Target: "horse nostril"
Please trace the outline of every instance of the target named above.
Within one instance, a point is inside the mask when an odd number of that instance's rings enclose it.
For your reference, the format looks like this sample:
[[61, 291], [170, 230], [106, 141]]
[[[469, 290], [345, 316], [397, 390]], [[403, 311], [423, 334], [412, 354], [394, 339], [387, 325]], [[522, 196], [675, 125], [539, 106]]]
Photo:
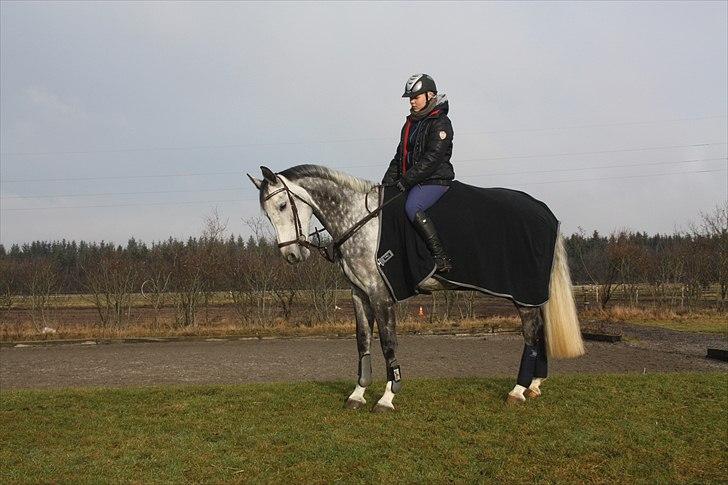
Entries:
[[292, 264], [296, 262], [297, 262], [298, 259], [295, 254], [291, 253], [289, 253], [286, 257], [287, 261]]

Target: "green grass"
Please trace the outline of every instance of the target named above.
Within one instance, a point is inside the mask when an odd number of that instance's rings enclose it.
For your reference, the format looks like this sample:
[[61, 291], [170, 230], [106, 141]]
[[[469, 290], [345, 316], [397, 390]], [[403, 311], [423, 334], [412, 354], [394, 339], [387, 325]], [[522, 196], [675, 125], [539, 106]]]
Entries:
[[[378, 416], [363, 410], [346, 412], [341, 405], [352, 383], [255, 384], [232, 386], [180, 387], [112, 390], [2, 391], [0, 407], [0, 482], [306, 482], [535, 482], [720, 482], [728, 476], [728, 374], [692, 374], [561, 376], [546, 381], [543, 397], [518, 408], [506, 408], [501, 401], [513, 382], [504, 379], [410, 380], [396, 399], [397, 412]], [[368, 409], [377, 396], [369, 395]], [[371, 388], [381, 391], [382, 382]]]

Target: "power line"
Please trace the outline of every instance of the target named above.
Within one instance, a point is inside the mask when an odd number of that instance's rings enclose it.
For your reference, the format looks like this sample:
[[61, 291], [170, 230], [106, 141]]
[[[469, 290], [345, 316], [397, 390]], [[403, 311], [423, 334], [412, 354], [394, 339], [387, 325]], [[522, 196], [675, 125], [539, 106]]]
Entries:
[[[599, 154], [625, 152], [648, 151], [655, 150], [700, 147], [705, 147], [713, 145], [728, 145], [726, 142], [712, 142], [705, 143], [682, 145], [678, 145], [651, 147], [646, 147], [623, 149], [617, 149], [593, 151], [581, 152], [569, 152], [550, 154], [526, 155], [499, 157], [464, 159], [455, 160], [455, 163], [464, 163], [480, 161], [491, 161], [538, 158], [548, 158], [560, 156], [586, 155], [591, 154]], [[355, 165], [351, 166], [346, 166], [341, 168], [362, 168], [371, 167], [374, 165]]]
[[[65, 209], [106, 208], [148, 206], [181, 205], [239, 202], [258, 200], [258, 196], [249, 198], [220, 200], [198, 201], [169, 202], [149, 203], [112, 204], [104, 205], [59, 206], [28, 208], [22, 208], [2, 209], [2, 211], [27, 211], [42, 210]], [[608, 180], [619, 179], [628, 179], [676, 175], [700, 174], [707, 173], [726, 172], [728, 169], [718, 169], [714, 170], [705, 170], [681, 172], [672, 172], [653, 174], [622, 176], [579, 179], [574, 179], [514, 184], [519, 186], [526, 185], [536, 185], [556, 183], [578, 182]]]
[[157, 178], [185, 177], [219, 175], [242, 175], [243, 171], [227, 171], [223, 172], [201, 172], [179, 173], [140, 175], [114, 176], [88, 177], [47, 178], [43, 179], [39, 178], [35, 179], [13, 179], [0, 181], [0, 183], [14, 183], [37, 182], [54, 182], [77, 181], [115, 180], [130, 179]]
[[224, 191], [241, 191], [243, 187], [236, 187], [234, 188], [223, 188], [201, 189], [189, 189], [167, 190], [144, 191], [122, 192], [91, 193], [87, 194], [65, 194], [43, 195], [34, 196], [32, 195], [20, 195], [2, 196], [0, 199], [28, 199], [51, 198], [89, 197], [125, 195], [143, 195], [158, 194], [181, 193], [209, 192]]
[[538, 185], [556, 183], [574, 182], [595, 181], [625, 179], [645, 178], [649, 177], [671, 175], [696, 174], [705, 173], [728, 172], [728, 169], [716, 169], [714, 170], [705, 170], [685, 172], [672, 172], [656, 174], [650, 174], [626, 176], [619, 176], [595, 178], [562, 180], [538, 182], [528, 182], [518, 185]]
[[633, 164], [606, 165], [587, 167], [580, 167], [564, 169], [536, 170], [513, 172], [496, 172], [472, 175], [469, 177], [495, 176], [514, 175], [521, 175], [545, 173], [567, 172], [616, 168], [626, 168], [646, 166], [665, 165], [688, 163], [694, 163], [712, 161], [728, 160], [728, 157], [719, 157], [715, 158], [711, 158], [673, 161], [637, 163]]
[[[357, 138], [291, 142], [259, 142], [236, 144], [197, 145], [185, 146], [153, 147], [132, 147], [112, 149], [29, 152], [0, 152], [1, 156], [30, 156], [53, 155], [87, 154], [136, 152], [161, 151], [176, 151], [195, 150], [237, 148], [256, 146], [297, 145], [331, 144], [386, 140], [391, 140], [395, 137], [369, 137], [365, 138]], [[705, 116], [657, 120], [635, 121], [572, 125], [554, 127], [524, 128], [458, 133], [458, 136], [470, 136], [486, 134], [549, 131], [598, 127], [640, 125], [702, 120], [709, 119], [724, 119], [725, 115]]]
[[[455, 163], [467, 163], [479, 161], [492, 161], [517, 159], [546, 158], [561, 156], [614, 153], [658, 150], [669, 149], [702, 147], [728, 145], [725, 141], [693, 144], [630, 148], [580, 152], [568, 152], [552, 154], [521, 155], [502, 157], [461, 159], [455, 160]], [[47, 178], [12, 179], [0, 181], [3, 184], [11, 183], [46, 182], [84, 181], [103, 180], [113, 180], [147, 178], [163, 178], [220, 175], [242, 175], [243, 171], [227, 171], [223, 172], [199, 172], [118, 176], [87, 177]], [[385, 163], [372, 163], [374, 164], [340, 166], [336, 169], [349, 168], [362, 168], [385, 167]]]
[[41, 210], [64, 209], [102, 208], [132, 207], [143, 206], [185, 205], [216, 203], [241, 202], [258, 199], [256, 198], [244, 198], [242, 199], [214, 200], [202, 201], [192, 201], [170, 202], [148, 203], [111, 204], [103, 205], [90, 205], [50, 207], [1, 209], [3, 211], [26, 211]]
[[[630, 164], [610, 165], [606, 165], [587, 167], [580, 167], [564, 169], [534, 170], [515, 172], [494, 172], [469, 175], [468, 178], [516, 175], [522, 175], [593, 170], [616, 168], [628, 168], [645, 166], [666, 165], [726, 160], [726, 157], [696, 159], [673, 161], [639, 162]], [[227, 191], [242, 191], [243, 187], [227, 187], [223, 188], [195, 189], [160, 190], [150, 191], [114, 192], [91, 193], [85, 194], [64, 194], [42, 195], [13, 195], [0, 197], [0, 199], [30, 199], [53, 198], [90, 197], [126, 195], [147, 195], [177, 193], [185, 193]]]

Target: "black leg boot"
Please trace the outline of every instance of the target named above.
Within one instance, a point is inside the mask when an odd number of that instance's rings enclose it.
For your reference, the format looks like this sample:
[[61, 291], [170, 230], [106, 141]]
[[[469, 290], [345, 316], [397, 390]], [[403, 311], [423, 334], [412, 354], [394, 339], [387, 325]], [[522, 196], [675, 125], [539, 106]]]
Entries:
[[418, 233], [424, 240], [427, 246], [434, 258], [437, 268], [437, 272], [442, 273], [449, 272], [452, 268], [452, 264], [444, 249], [438, 236], [435, 226], [429, 217], [425, 213], [420, 211], [415, 214], [414, 225]]

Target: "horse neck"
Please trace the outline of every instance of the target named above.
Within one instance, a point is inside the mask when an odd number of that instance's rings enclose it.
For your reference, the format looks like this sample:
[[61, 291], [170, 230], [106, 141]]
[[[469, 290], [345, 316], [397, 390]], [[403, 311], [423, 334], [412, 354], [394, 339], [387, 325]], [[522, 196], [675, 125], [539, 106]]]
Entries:
[[[367, 214], [365, 203], [366, 194], [345, 186], [339, 185], [330, 180], [315, 178], [304, 178], [295, 182], [306, 190], [314, 203], [312, 207], [314, 214], [324, 226], [327, 231], [335, 238], [339, 236]], [[370, 197], [370, 201], [376, 206], [377, 202], [376, 197]]]

